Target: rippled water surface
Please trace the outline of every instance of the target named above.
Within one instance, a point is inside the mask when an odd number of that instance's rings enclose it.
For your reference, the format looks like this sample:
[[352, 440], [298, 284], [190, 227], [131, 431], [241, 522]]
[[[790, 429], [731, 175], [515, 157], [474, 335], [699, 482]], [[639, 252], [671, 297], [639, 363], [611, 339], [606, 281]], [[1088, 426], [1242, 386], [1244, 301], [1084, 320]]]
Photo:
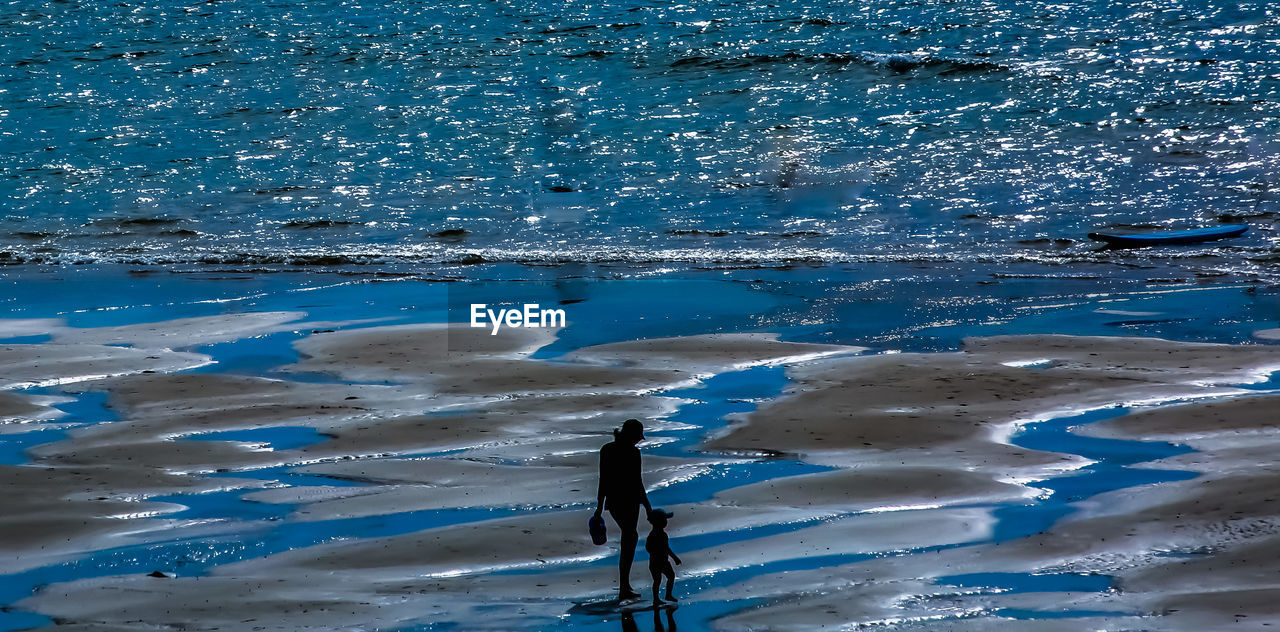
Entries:
[[[7, 261], [233, 262], [334, 264], [379, 261], [636, 261], [640, 262], [915, 261], [1145, 262], [1173, 257], [1199, 269], [1264, 274], [1272, 261], [1280, 102], [1280, 14], [1266, 3], [1181, 0], [1070, 3], [1013, 1], [729, 2], [267, 2], [243, 0], [87, 2], [9, 2], [0, 9], [0, 146], [7, 169], [0, 188], [0, 257]], [[1248, 220], [1255, 230], [1226, 244], [1138, 254], [1095, 252], [1083, 235], [1099, 227], [1194, 225]]]

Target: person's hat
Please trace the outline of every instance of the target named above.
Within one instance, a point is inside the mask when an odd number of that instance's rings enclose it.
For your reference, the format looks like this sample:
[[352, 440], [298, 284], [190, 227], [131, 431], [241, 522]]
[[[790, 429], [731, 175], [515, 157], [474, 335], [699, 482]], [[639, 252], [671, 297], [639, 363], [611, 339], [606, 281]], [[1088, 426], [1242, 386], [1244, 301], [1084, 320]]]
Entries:
[[673, 517], [673, 513], [661, 508], [653, 508], [649, 513], [649, 518], [651, 522], [654, 517], [670, 518]]
[[643, 431], [643, 427], [640, 421], [637, 419], [632, 418], [623, 422], [621, 429], [621, 434], [633, 434], [637, 436], [641, 439], [644, 439]]

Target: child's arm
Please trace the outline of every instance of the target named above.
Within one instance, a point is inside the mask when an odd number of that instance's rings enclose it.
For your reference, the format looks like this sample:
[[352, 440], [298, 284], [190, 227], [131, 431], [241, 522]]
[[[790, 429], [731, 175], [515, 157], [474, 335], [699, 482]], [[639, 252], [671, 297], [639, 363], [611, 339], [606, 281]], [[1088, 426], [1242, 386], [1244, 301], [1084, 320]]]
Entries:
[[668, 553], [673, 560], [674, 560], [677, 565], [681, 565], [681, 561], [679, 557], [668, 547]]

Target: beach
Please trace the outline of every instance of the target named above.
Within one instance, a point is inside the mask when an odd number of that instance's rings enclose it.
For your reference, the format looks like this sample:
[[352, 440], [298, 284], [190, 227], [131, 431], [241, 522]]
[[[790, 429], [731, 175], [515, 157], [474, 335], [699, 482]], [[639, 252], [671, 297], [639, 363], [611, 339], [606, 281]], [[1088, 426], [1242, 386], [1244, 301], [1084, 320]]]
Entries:
[[[303, 4], [237, 1], [71, 2], [0, 6], [0, 440], [0, 630], [217, 630], [543, 631], [954, 630], [1264, 630], [1276, 625], [1274, 399], [1280, 392], [1280, 195], [1280, 21], [1267, 3], [1187, 0], [1070, 3], [787, 0], [709, 4], [606, 0], [589, 3], [320, 0]], [[619, 601], [622, 529], [606, 514], [606, 543], [594, 545], [588, 528], [601, 484], [601, 450], [629, 418], [642, 425], [639, 474], [653, 506], [668, 509], [678, 603], [652, 607], [646, 550], [638, 551], [630, 580], [643, 599]]]
[[[594, 506], [598, 450], [625, 417], [644, 419], [643, 477], [653, 502], [675, 513], [668, 531], [680, 557], [672, 621], [690, 630], [809, 629], [833, 626], [902, 629], [1200, 629], [1273, 624], [1273, 536], [1271, 376], [1280, 358], [1260, 320], [1238, 323], [1260, 335], [1231, 344], [1175, 341], [1152, 336], [1075, 334], [957, 335], [953, 351], [928, 351], [787, 339], [814, 337], [764, 330], [639, 337], [605, 327], [591, 344], [562, 346], [575, 320], [562, 329], [487, 328], [391, 315], [386, 305], [421, 300], [422, 282], [358, 283], [382, 308], [343, 320], [351, 287], [320, 275], [282, 276], [263, 307], [149, 322], [96, 324], [79, 317], [10, 319], [3, 349], [5, 440], [20, 439], [1, 471], [10, 494], [3, 559], [10, 629], [232, 629], [610, 629], [643, 613], [621, 613], [615, 604], [617, 528], [610, 522], [609, 544], [594, 547], [584, 524]], [[1073, 310], [1109, 319], [1117, 301], [1178, 310], [1183, 290], [1109, 297]], [[584, 290], [585, 305], [611, 296], [604, 284]], [[1219, 300], [1249, 292], [1203, 287]], [[632, 581], [646, 587], [641, 551]], [[449, 299], [427, 313], [447, 317]]]

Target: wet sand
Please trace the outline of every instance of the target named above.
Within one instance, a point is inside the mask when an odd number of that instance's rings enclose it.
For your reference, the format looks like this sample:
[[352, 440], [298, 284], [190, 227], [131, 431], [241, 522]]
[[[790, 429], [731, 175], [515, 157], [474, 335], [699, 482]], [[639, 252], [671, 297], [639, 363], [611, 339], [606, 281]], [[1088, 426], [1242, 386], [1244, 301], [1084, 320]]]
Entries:
[[[936, 629], [938, 619], [947, 620], [947, 629], [1156, 629], [1169, 630], [1260, 629], [1279, 624], [1275, 602], [1280, 561], [1275, 552], [1280, 511], [1276, 493], [1276, 395], [1234, 389], [1231, 384], [1255, 379], [1274, 362], [1276, 349], [1188, 345], [1139, 340], [1053, 339], [976, 341], [964, 353], [970, 384], [1018, 380], [1010, 389], [967, 391], [966, 403], [986, 403], [980, 415], [998, 426], [1002, 420], [1025, 419], [1036, 405], [1047, 411], [1063, 406], [1084, 408], [1137, 399], [1189, 399], [1186, 403], [1146, 409], [1079, 428], [1085, 435], [1186, 444], [1198, 451], [1138, 466], [1193, 471], [1197, 478], [1108, 492], [1079, 503], [1080, 510], [1042, 533], [1011, 541], [756, 578], [741, 585], [710, 592], [696, 598], [768, 597], [769, 605], [720, 620], [722, 629], [808, 629], [856, 621], [885, 624], [893, 629]], [[954, 587], [938, 577], [975, 573], [1106, 574], [1116, 578], [1112, 591], [1079, 593], [1063, 590], [995, 592]], [[1059, 362], [1032, 376], [1010, 376], [1000, 360], [1012, 346]], [[850, 377], [808, 366], [800, 371], [818, 388], [847, 388]], [[993, 459], [987, 454], [972, 455], [971, 437], [947, 438], [950, 445], [965, 444], [964, 467], [970, 471], [987, 471]], [[1005, 611], [1096, 613], [1053, 621], [1000, 616]], [[719, 442], [748, 441], [769, 430], [749, 424]], [[933, 402], [923, 396], [919, 401], [939, 407], [952, 391], [947, 387]], [[830, 424], [860, 424], [862, 418], [830, 418]], [[1052, 373], [1061, 367], [1072, 376], [1055, 384]], [[813, 391], [796, 391], [793, 410]], [[1002, 352], [990, 361], [974, 358], [992, 350]], [[1022, 393], [1021, 403], [993, 393]], [[836, 433], [827, 425], [823, 451]], [[923, 395], [928, 388], [918, 383], [911, 386]], [[1195, 401], [1216, 394], [1223, 399]], [[899, 452], [918, 449], [908, 443]], [[1008, 453], [997, 454], [1009, 466]]]
[[[769, 606], [722, 619], [722, 629], [805, 629], [851, 621], [892, 623], [891, 629], [936, 629], [936, 619], [949, 619], [946, 629], [969, 630], [1014, 629], [1159, 629], [1164, 630], [1265, 629], [1280, 624], [1280, 611], [1276, 608], [1280, 511], [1275, 453], [1280, 437], [1274, 430], [1277, 396], [1252, 394], [1219, 402], [1192, 403], [1141, 412], [1084, 427], [1085, 434], [1150, 440], [1161, 436], [1183, 440], [1198, 451], [1156, 462], [1150, 466], [1198, 472], [1194, 479], [1105, 493], [1079, 503], [1081, 509], [1044, 533], [1012, 541], [756, 578], [743, 584], [698, 595], [696, 599], [725, 599], [749, 595], [769, 598]], [[1114, 578], [1112, 589], [1100, 592], [1057, 590], [1030, 593], [983, 591], [949, 585], [943, 577], [972, 573], [1034, 573], [1042, 576], [1104, 574]], [[999, 617], [1001, 610], [1096, 613], [1053, 621], [1030, 621]]]
[[[553, 624], [579, 601], [601, 598], [614, 591], [613, 546], [591, 546], [584, 524], [594, 502], [595, 452], [618, 422], [633, 415], [648, 420], [649, 452], [689, 430], [667, 417], [697, 394], [670, 395], [711, 376], [755, 366], [785, 366], [787, 389], [708, 438], [699, 452], [645, 456], [645, 481], [656, 490], [710, 478], [722, 468], [797, 459], [826, 469], [730, 486], [673, 506], [672, 546], [683, 545], [680, 580], [703, 588], [683, 599], [689, 611], [711, 601], [752, 604], [715, 621], [718, 629], [804, 629], [857, 622], [926, 629], [941, 618], [953, 629], [1080, 629], [1081, 617], [1030, 622], [1000, 613], [1073, 607], [1094, 627], [1196, 629], [1273, 622], [1275, 489], [1271, 396], [1237, 387], [1280, 367], [1280, 349], [1127, 338], [1026, 336], [973, 339], [956, 353], [863, 355], [860, 348], [782, 342], [767, 334], [701, 336], [599, 345], [547, 360], [532, 356], [555, 332], [510, 329], [497, 336], [469, 328], [423, 325], [370, 327], [307, 335], [295, 344], [302, 359], [275, 378], [178, 371], [209, 361], [198, 353], [161, 349], [112, 357], [121, 339], [162, 346], [170, 331], [203, 326], [202, 342], [288, 327], [300, 314], [247, 320], [184, 322], [76, 334], [75, 342], [13, 345], [15, 366], [41, 365], [48, 375], [81, 375], [74, 389], [105, 394], [117, 421], [69, 429], [65, 438], [29, 449], [30, 464], [0, 466], [0, 474], [20, 510], [6, 517], [5, 568], [11, 573], [102, 548], [178, 538], [230, 543], [262, 531], [321, 533], [302, 545], [235, 558], [202, 571], [163, 578], [113, 574], [51, 584], [17, 606], [55, 617], [63, 629], [146, 629], [180, 620], [187, 629], [329, 629], [434, 624], [497, 628]], [[1074, 473], [1090, 461], [1074, 453], [1020, 448], [1008, 439], [1029, 422], [1140, 401], [1149, 407], [1082, 430], [1099, 436], [1183, 442], [1198, 451], [1140, 466], [1196, 471], [1198, 478], [1124, 489], [1089, 498], [1044, 533], [994, 542], [1001, 522], [992, 509], [1035, 502], [1046, 493], [1035, 481]], [[971, 573], [1069, 573], [1115, 576], [1121, 591], [995, 591], [958, 588], [938, 578]], [[178, 493], [230, 489], [256, 506], [280, 511], [279, 520], [183, 519]], [[0, 402], [7, 421], [57, 424], [47, 404], [11, 389]], [[201, 437], [305, 430], [313, 439], [279, 450], [265, 439]], [[404, 518], [405, 528], [322, 537], [326, 529]], [[293, 474], [317, 477], [308, 485], [278, 483]]]

